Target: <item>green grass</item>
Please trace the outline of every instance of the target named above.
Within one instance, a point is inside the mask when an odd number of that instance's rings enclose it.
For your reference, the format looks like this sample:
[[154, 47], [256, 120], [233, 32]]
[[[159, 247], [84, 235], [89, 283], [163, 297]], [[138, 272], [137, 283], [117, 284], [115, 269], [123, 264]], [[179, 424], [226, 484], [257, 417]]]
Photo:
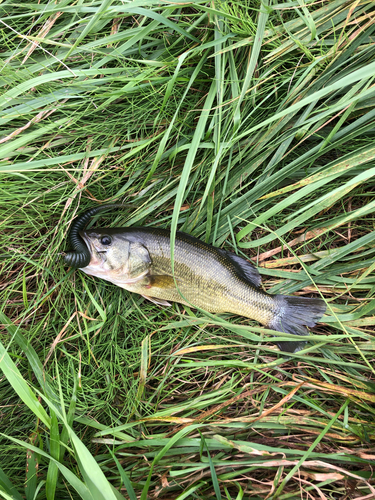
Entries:
[[[0, 94], [0, 209], [1, 213], [0, 354], [0, 498], [20, 500], [59, 499], [219, 499], [372, 498], [375, 493], [375, 414], [374, 312], [375, 198], [375, 9], [372, 1], [301, 2], [198, 0], [190, 2], [138, 0], [128, 3], [116, 0], [17, 3], [8, 0], [0, 4], [1, 55]], [[129, 204], [125, 211], [102, 215], [99, 224], [160, 226], [185, 231], [201, 239], [233, 251], [258, 263], [267, 292], [324, 297], [328, 312], [313, 332], [306, 350], [285, 358], [272, 342], [281, 335], [242, 317], [210, 315], [177, 305], [162, 309], [110, 284], [64, 267], [60, 254], [68, 249], [67, 233], [74, 216], [88, 208], [109, 201]]]

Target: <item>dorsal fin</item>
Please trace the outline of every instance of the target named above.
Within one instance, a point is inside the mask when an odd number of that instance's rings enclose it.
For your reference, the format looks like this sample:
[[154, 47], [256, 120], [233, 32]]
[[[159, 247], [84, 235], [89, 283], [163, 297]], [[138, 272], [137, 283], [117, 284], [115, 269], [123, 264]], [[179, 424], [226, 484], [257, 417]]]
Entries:
[[221, 250], [232, 263], [233, 264], [238, 275], [247, 281], [255, 287], [259, 287], [261, 283], [261, 277], [256, 267], [252, 263], [237, 255], [231, 252], [226, 251], [221, 249]]

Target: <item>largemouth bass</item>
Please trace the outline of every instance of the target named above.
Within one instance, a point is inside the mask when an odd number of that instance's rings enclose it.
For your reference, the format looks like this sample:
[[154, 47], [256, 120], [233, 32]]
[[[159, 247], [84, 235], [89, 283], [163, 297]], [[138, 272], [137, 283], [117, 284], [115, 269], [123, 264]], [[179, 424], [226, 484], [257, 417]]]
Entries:
[[[231, 252], [209, 245], [185, 233], [177, 232], [174, 250], [174, 276], [172, 272], [170, 232], [164, 229], [142, 227], [110, 228], [83, 230], [90, 218], [99, 211], [117, 207], [117, 205], [105, 205], [90, 210], [78, 218], [71, 229], [70, 238], [75, 251], [67, 253], [65, 257], [66, 263], [79, 268], [87, 274], [104, 279], [125, 289], [139, 294], [157, 304], [170, 305], [170, 301], [186, 304], [216, 313], [231, 313], [253, 319], [269, 328], [277, 331], [299, 335], [309, 335], [306, 326], [313, 327], [325, 312], [326, 306], [324, 300], [281, 295], [269, 295], [260, 288], [261, 278], [259, 272], [253, 264]], [[295, 352], [304, 347], [305, 341], [300, 340], [277, 343], [282, 351]]]

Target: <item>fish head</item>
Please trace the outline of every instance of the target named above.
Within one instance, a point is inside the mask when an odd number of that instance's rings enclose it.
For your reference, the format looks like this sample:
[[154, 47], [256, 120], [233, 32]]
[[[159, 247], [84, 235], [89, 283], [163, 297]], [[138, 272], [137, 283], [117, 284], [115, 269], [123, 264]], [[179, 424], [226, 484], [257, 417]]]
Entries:
[[90, 260], [89, 265], [81, 269], [88, 274], [106, 279], [117, 284], [123, 283], [132, 282], [147, 274], [151, 265], [151, 259], [147, 248], [140, 242], [131, 238], [124, 234], [113, 229], [94, 229], [96, 230], [82, 231], [79, 233], [89, 249], [90, 255]]

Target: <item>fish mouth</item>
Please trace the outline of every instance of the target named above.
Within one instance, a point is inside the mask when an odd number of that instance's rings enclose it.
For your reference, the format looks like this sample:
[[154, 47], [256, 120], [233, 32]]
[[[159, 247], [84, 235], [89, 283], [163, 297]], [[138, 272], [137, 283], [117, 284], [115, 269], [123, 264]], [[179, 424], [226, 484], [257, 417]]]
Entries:
[[91, 254], [92, 254], [94, 249], [92, 243], [90, 239], [86, 236], [85, 231], [79, 231], [79, 234], [82, 239], [83, 239]]
[[100, 259], [98, 253], [95, 248], [92, 241], [85, 233], [85, 231], [79, 231], [79, 234], [85, 243], [89, 251], [90, 255], [90, 261], [89, 265], [97, 264]]
[[91, 238], [87, 235], [85, 231], [79, 231], [79, 234], [84, 241], [90, 253], [90, 261], [89, 266], [103, 264], [106, 260], [106, 251], [98, 251], [95, 247], [94, 243]]

